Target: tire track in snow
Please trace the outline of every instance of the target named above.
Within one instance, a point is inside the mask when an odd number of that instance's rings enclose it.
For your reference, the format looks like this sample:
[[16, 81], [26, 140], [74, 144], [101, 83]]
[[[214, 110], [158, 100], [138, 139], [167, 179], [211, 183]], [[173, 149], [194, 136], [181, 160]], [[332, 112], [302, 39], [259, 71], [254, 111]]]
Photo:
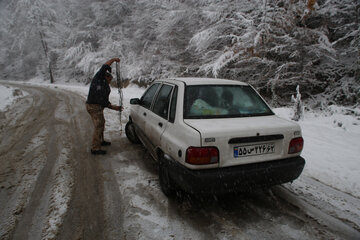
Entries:
[[27, 206], [30, 201], [33, 190], [36, 188], [35, 183], [46, 161], [45, 149], [42, 144], [44, 143], [47, 132], [39, 125], [35, 124], [38, 117], [43, 120], [47, 119], [46, 113], [41, 113], [43, 101], [36, 90], [26, 89], [36, 94], [19, 100], [9, 111], [5, 113], [5, 118], [2, 124], [1, 131], [2, 141], [0, 146], [1, 166], [1, 175], [0, 179], [1, 189], [1, 200], [6, 202], [6, 207], [1, 209], [1, 226], [6, 225], [6, 228], [1, 228], [0, 237], [6, 239], [13, 235], [15, 230], [16, 226], [24, 214]]
[[360, 199], [339, 190], [335, 189], [312, 178], [311, 177], [301, 176], [297, 181], [292, 184], [287, 184], [273, 189], [276, 195], [293, 205], [299, 208], [312, 218], [333, 231], [334, 231], [343, 238], [348, 239], [359, 239], [360, 233]]
[[[30, 119], [32, 118], [36, 120], [36, 124], [32, 121], [28, 121], [24, 117], [22, 123], [25, 129], [39, 128], [47, 133], [43, 142], [45, 148], [40, 152], [45, 156], [45, 160], [42, 166], [39, 165], [40, 171], [34, 182], [34, 187], [27, 201], [23, 212], [16, 221], [16, 225], [10, 237], [17, 239], [42, 239], [48, 225], [48, 215], [53, 211], [52, 206], [54, 191], [54, 183], [56, 187], [58, 179], [57, 167], [61, 158], [60, 149], [64, 149], [64, 141], [61, 140], [63, 135], [67, 131], [56, 129], [64, 123], [53, 117], [58, 106], [59, 99], [53, 92], [46, 90], [39, 91], [33, 88], [27, 88], [27, 91], [30, 91], [34, 97], [34, 104], [32, 108]], [[22, 134], [14, 135], [18, 137], [29, 136], [25, 130]], [[23, 142], [19, 138], [16, 142]], [[16, 152], [17, 148], [12, 151]], [[36, 154], [37, 151], [32, 151]], [[71, 184], [66, 187], [71, 187]]]
[[[101, 172], [96, 158], [92, 157], [87, 150], [90, 140], [91, 121], [86, 112], [83, 100], [76, 94], [60, 90], [53, 90], [42, 87], [32, 87], [13, 84], [17, 87], [24, 89], [31, 94], [16, 103], [1, 119], [0, 132], [2, 139], [0, 146], [0, 203], [7, 203], [6, 209], [0, 209], [0, 239], [102, 239], [104, 219], [103, 214], [103, 196]], [[24, 172], [30, 172], [33, 176], [30, 180], [26, 181]], [[32, 167], [35, 163], [37, 169], [28, 169], [27, 165]]]

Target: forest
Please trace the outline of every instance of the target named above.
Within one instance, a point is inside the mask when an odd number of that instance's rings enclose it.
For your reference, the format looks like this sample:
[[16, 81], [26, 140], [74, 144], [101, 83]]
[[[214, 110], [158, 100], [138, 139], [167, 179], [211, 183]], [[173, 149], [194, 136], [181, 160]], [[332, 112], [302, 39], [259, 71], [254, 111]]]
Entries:
[[131, 82], [146, 85], [158, 78], [191, 76], [233, 79], [250, 83], [275, 106], [287, 105], [298, 86], [303, 98], [315, 107], [334, 104], [359, 107], [360, 97], [360, 0], [156, 0], [0, 0], [0, 79], [26, 81], [39, 76], [49, 82], [88, 83], [97, 70], [108, 58], [121, 57], [121, 76]]

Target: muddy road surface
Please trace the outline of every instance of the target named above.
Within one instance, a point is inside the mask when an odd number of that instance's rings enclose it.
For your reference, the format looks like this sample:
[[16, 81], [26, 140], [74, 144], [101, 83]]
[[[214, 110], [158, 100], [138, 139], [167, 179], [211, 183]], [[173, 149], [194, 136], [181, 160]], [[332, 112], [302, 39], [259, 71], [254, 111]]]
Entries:
[[73, 93], [45, 88], [14, 85], [10, 87], [17, 87], [26, 92], [28, 96], [21, 98], [7, 111], [1, 115], [0, 124], [1, 143], [0, 148], [0, 239], [106, 239], [106, 220], [104, 214], [104, 192], [102, 170], [99, 160], [89, 154], [89, 141], [92, 130], [91, 120], [86, 113], [84, 99]]
[[[0, 239], [195, 239], [360, 239], [360, 200], [308, 177], [301, 176], [297, 181], [302, 184], [287, 184], [269, 189], [240, 195], [197, 197], [179, 191], [177, 197], [169, 199], [163, 195], [159, 186], [157, 166], [142, 146], [131, 144], [116, 126], [119, 122], [117, 113], [105, 110], [106, 128], [105, 138], [111, 140], [112, 145], [106, 148], [108, 154], [104, 156], [93, 156], [89, 153], [92, 129], [91, 119], [85, 110], [84, 97], [74, 93], [57, 88], [38, 87], [25, 85], [11, 85], [29, 94], [19, 100], [8, 110], [0, 114]], [[123, 116], [123, 126], [127, 116]]]

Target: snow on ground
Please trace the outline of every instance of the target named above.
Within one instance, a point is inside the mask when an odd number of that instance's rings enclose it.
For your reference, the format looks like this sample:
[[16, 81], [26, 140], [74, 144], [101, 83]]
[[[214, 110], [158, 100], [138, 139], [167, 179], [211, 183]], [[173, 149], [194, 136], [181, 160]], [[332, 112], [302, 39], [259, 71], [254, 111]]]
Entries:
[[69, 160], [69, 149], [63, 147], [62, 149], [55, 168], [55, 184], [52, 186], [50, 204], [47, 215], [47, 221], [42, 233], [42, 237], [45, 239], [56, 239], [56, 235], [63, 218], [68, 208], [71, 197], [71, 192], [73, 184], [72, 171]]
[[[356, 197], [360, 197], [360, 160], [360, 108], [351, 109], [337, 106], [331, 106], [323, 111], [305, 111], [305, 117], [299, 123], [301, 126], [305, 143], [302, 155], [306, 160], [306, 165], [302, 174], [299, 179], [294, 182], [295, 186], [302, 187], [301, 177], [303, 175], [317, 180], [327, 185]], [[124, 110], [121, 117], [123, 126], [122, 130], [128, 118], [130, 107], [129, 101], [131, 98], [140, 97], [146, 89], [131, 85], [123, 90], [124, 98]], [[84, 105], [88, 92], [89, 86], [77, 85], [56, 84], [44, 84], [52, 88], [58, 88], [73, 91], [84, 97]], [[119, 114], [114, 111], [105, 109], [106, 127], [106, 131], [115, 131], [119, 130]], [[278, 108], [274, 110], [277, 115], [286, 119], [291, 119], [293, 112], [291, 108]], [[119, 96], [116, 88], [112, 88], [110, 100], [113, 104], [119, 104]], [[12, 89], [1, 87], [1, 96], [11, 96]], [[306, 191], [311, 191], [316, 194], [317, 189], [306, 188]], [[45, 85], [40, 82], [31, 84]], [[105, 131], [105, 138], [107, 134]], [[335, 204], [340, 205], [341, 203]]]
[[[343, 107], [331, 106], [329, 109], [321, 113], [312, 111], [305, 112], [305, 118], [299, 122], [302, 129], [304, 141], [304, 148], [302, 155], [306, 160], [305, 168], [302, 174], [316, 179], [325, 184], [360, 198], [360, 116], [360, 109], [350, 110], [357, 111], [356, 116], [352, 115], [345, 115], [351, 111]], [[292, 116], [292, 110], [288, 108], [280, 108], [274, 110], [276, 114], [289, 120]]]
[[27, 95], [28, 94], [24, 92], [17, 88], [14, 88], [6, 86], [0, 85], [0, 111], [4, 111], [7, 107], [8, 106], [12, 104], [17, 98]]

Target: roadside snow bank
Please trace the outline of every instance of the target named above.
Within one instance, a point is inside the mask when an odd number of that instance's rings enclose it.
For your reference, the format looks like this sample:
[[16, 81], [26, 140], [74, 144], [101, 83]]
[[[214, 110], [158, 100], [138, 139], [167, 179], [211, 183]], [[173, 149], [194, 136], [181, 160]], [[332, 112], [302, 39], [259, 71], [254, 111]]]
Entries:
[[[306, 161], [305, 168], [303, 174], [314, 179], [316, 179], [325, 184], [356, 197], [360, 197], [360, 128], [360, 108], [351, 109], [337, 106], [332, 106], [322, 112], [312, 112], [314, 111], [305, 112], [304, 120], [298, 121], [302, 129], [305, 144], [302, 154]], [[292, 110], [288, 108], [279, 108], [274, 110], [277, 115], [290, 120], [292, 115]]]
[[3, 111], [17, 99], [17, 98], [22, 97], [27, 95], [27, 93], [17, 88], [10, 87], [8, 86], [0, 85], [0, 111]]

